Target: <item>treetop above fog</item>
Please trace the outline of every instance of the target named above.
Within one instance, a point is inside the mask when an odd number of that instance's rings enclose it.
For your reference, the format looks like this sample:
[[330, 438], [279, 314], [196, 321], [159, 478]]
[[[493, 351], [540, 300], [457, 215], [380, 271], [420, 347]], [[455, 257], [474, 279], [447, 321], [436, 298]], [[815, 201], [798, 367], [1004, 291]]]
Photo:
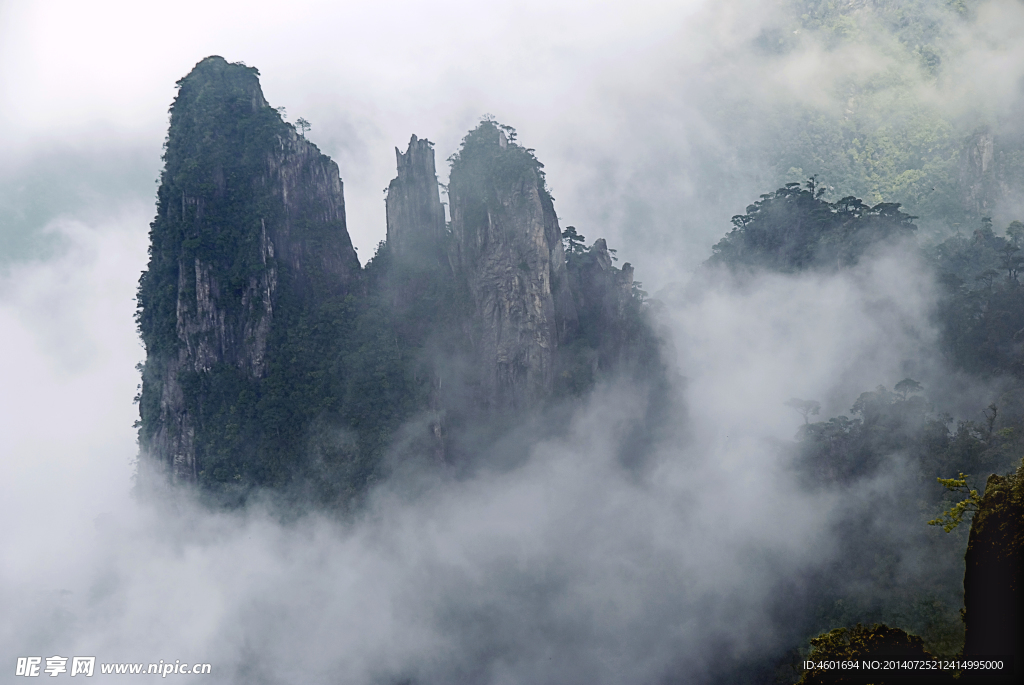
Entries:
[[759, 200], [746, 208], [746, 213], [732, 217], [733, 230], [713, 247], [713, 254], [707, 263], [724, 265], [734, 268], [763, 268], [785, 272], [814, 268], [834, 269], [855, 264], [870, 246], [881, 243], [893, 243], [912, 235], [916, 229], [913, 217], [901, 211], [899, 203], [880, 203], [871, 207], [852, 195], [831, 203], [823, 198], [826, 188], [811, 177], [805, 184], [789, 183], [773, 192], [761, 195]]

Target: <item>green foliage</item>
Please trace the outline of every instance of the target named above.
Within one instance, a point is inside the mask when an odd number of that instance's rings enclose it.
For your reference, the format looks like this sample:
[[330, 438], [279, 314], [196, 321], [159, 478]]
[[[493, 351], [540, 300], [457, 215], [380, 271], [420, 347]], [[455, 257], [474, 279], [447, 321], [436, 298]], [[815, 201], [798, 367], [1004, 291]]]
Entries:
[[[190, 429], [195, 452], [198, 480], [205, 493], [221, 503], [242, 503], [254, 491], [268, 487], [305, 506], [349, 506], [386, 472], [387, 459], [400, 453], [440, 453], [442, 459], [460, 449], [448, 428], [468, 425], [483, 435], [493, 428], [471, 399], [481, 370], [472, 368], [474, 303], [465, 280], [451, 273], [446, 255], [453, 236], [430, 237], [431, 259], [396, 259], [382, 242], [374, 258], [346, 284], [316, 260], [297, 261], [265, 246], [269, 233], [286, 224], [289, 239], [313, 253], [335, 249], [344, 224], [324, 220], [299, 193], [286, 208], [280, 192], [267, 180], [268, 162], [296, 143], [294, 130], [262, 98], [255, 70], [209, 57], [181, 82], [173, 106], [156, 218], [151, 227], [151, 260], [138, 289], [138, 324], [147, 352], [140, 406], [140, 440], [145, 448], [160, 430], [177, 431], [181, 415], [162, 420], [164, 390], [173, 382], [180, 386]], [[641, 296], [630, 288], [621, 270], [613, 268], [588, 273], [586, 301], [580, 326], [565, 334], [556, 362], [563, 371], [559, 394], [574, 396], [586, 393], [599, 376], [623, 361], [653, 369], [658, 345], [647, 324]], [[487, 119], [467, 135], [453, 160], [452, 180], [482, 203], [493, 202], [499, 189], [522, 183], [539, 185], [543, 201], [550, 205], [540, 165], [532, 151], [517, 144], [515, 130]], [[248, 360], [235, 358], [251, 341], [220, 351], [219, 362], [202, 369], [192, 346], [206, 344], [212, 335], [229, 347], [242, 330], [246, 336], [266, 334], [265, 359], [255, 376]], [[265, 333], [251, 333], [261, 323], [262, 303], [254, 307], [253, 292], [269, 291], [275, 281]], [[593, 265], [581, 237], [571, 227], [565, 235], [582, 268]], [[296, 125], [304, 136], [309, 124], [300, 118]], [[415, 432], [426, 416], [431, 430]], [[194, 365], [177, 369], [182, 357]]]
[[455, 280], [438, 271], [395, 263], [383, 242], [364, 270], [365, 293], [326, 300], [313, 309], [279, 301], [274, 314], [281, 317], [268, 347], [268, 370], [264, 378], [254, 379], [226, 364], [201, 374], [185, 374], [183, 385], [199, 428], [196, 437], [200, 484], [229, 502], [254, 488], [270, 487], [296, 496], [303, 505], [347, 506], [365, 492], [369, 484], [384, 475], [385, 456], [395, 448], [395, 438], [403, 424], [432, 406], [432, 383], [438, 372], [436, 360], [466, 354], [467, 339], [463, 332], [472, 301]]
[[[895, 393], [882, 386], [860, 395], [850, 409], [855, 418], [840, 416], [802, 426], [798, 435], [801, 454], [799, 459], [805, 472], [813, 475], [814, 481], [823, 484], [846, 483], [873, 474], [884, 455], [899, 453], [907, 456], [917, 464], [926, 478], [936, 478], [945, 483], [943, 476], [951, 471], [978, 472], [1000, 470], [1016, 459], [1015, 454], [1022, 448], [1020, 436], [1024, 433], [1024, 422], [1020, 418], [1021, 399], [1018, 393], [1007, 393], [1001, 398], [1010, 409], [1001, 413], [993, 403], [984, 413], [985, 421], [961, 420], [954, 425], [950, 416], [936, 414], [923, 396], [905, 391], [911, 378], [898, 383]], [[933, 490], [930, 508], [941, 501], [945, 491]]]
[[[977, 119], [954, 119], [943, 102], [920, 95], [943, 83], [949, 64], [957, 64], [963, 48], [958, 33], [977, 1], [935, 2], [928, 0], [902, 0], [898, 2], [836, 2], [832, 0], [789, 0], [779, 22], [755, 40], [755, 45], [784, 69], [786, 56], [799, 50], [854, 51], [874, 56], [871, 66], [828, 76], [814, 87], [815, 98], [780, 98], [771, 112], [758, 108], [756, 130], [767, 131], [765, 152], [774, 169], [774, 182], [799, 181], [812, 174], [829, 180], [838, 195], [855, 195], [871, 205], [896, 201], [921, 219], [922, 228], [941, 235], [953, 225], [976, 221], [978, 209], [965, 200], [973, 180], [963, 173], [964, 147], [978, 123]], [[1004, 186], [1019, 185], [1021, 170], [1013, 140], [999, 140], [995, 149], [1008, 152], [992, 165]]]
[[906, 378], [894, 385], [894, 391], [898, 394], [902, 400], [906, 400], [908, 395], [912, 393], [919, 392], [923, 389], [920, 383], [910, 378]]
[[[304, 197], [292, 198], [287, 214], [283, 198], [267, 180], [268, 162], [294, 140], [294, 130], [262, 99], [256, 70], [214, 57], [204, 60], [181, 82], [174, 102], [155, 219], [151, 227], [150, 264], [140, 280], [137, 320], [148, 353], [140, 402], [140, 439], [145, 446], [160, 427], [162, 391], [173, 380], [180, 384], [192, 426], [199, 483], [223, 502], [239, 502], [257, 487], [289, 492], [307, 504], [345, 505], [381, 473], [383, 459], [397, 426], [424, 403], [424, 380], [417, 375], [415, 347], [403, 343], [399, 330], [402, 323], [388, 296], [371, 267], [362, 275], [371, 288], [356, 281], [347, 285], [316, 260], [305, 260], [300, 271], [289, 261], [263, 248], [267, 227], [287, 224], [291, 239], [313, 254], [337, 249], [339, 238], [348, 240], [343, 221], [325, 221]], [[267, 338], [264, 373], [256, 377], [228, 352], [222, 362], [202, 370], [184, 368], [172, 379], [179, 353], [178, 306], [187, 319], [197, 320], [197, 287], [210, 288], [209, 298], [218, 309], [216, 325], [229, 333], [256, 328], [262, 312], [246, 299], [269, 281], [276, 281]], [[192, 344], [205, 342], [200, 331]]]
[[885, 455], [900, 451], [914, 455], [924, 463], [940, 458], [945, 443], [950, 439], [948, 429], [942, 417], [931, 417], [929, 406], [922, 397], [890, 391], [882, 385], [872, 391], [862, 393], [851, 407], [851, 412], [856, 418], [844, 416], [835, 417], [823, 422], [805, 424], [801, 429], [800, 436], [805, 467], [821, 482], [843, 483], [871, 474]]
[[[796, 468], [807, 486], [847, 494], [858, 481], [866, 485], [883, 473], [882, 464], [898, 465], [910, 486], [897, 502], [872, 494], [878, 506], [864, 509], [839, 535], [844, 550], [808, 593], [816, 628], [880, 621], [899, 624], [918, 633], [945, 655], [961, 650], [965, 633], [958, 611], [963, 600], [963, 567], [947, 563], [967, 546], [967, 533], [956, 525], [979, 508], [981, 500], [963, 473], [999, 472], [1024, 449], [1024, 383], [1019, 382], [1024, 364], [1024, 292], [1019, 283], [1024, 226], [1016, 222], [1007, 227], [1005, 239], [996, 235], [990, 220], [983, 220], [970, 238], [956, 236], [925, 252], [940, 275], [942, 296], [935, 314], [950, 361], [964, 370], [989, 376], [1003, 375], [1001, 396], [971, 420], [936, 414], [925, 398], [923, 385], [911, 378], [859, 394], [849, 414], [811, 423], [818, 403], [793, 397], [788, 403], [806, 419], [798, 434]], [[794, 183], [764, 196], [733, 221], [734, 228], [715, 248], [712, 264], [790, 272], [819, 268], [840, 268], [852, 264], [872, 246], [913, 234], [913, 219], [894, 205], [870, 207], [853, 197], [829, 203], [814, 179], [802, 186]], [[857, 652], [847, 631], [834, 631], [816, 638], [815, 648], [820, 654]], [[918, 553], [915, 572], [928, 577], [926, 592], [905, 583], [907, 545]], [[845, 682], [846, 673], [806, 675], [804, 682]], [[918, 521], [916, 532], [897, 531], [890, 521]], [[925, 525], [926, 521], [953, 533], [947, 537]], [[945, 511], [941, 517], [928, 521], [935, 511]], [[855, 590], [866, 585], [870, 593]]]
[[[912, 682], [933, 683], [954, 682], [951, 672], [937, 670], [922, 671], [923, 675], [911, 673], [904, 671], [887, 673], [879, 670], [865, 670], [861, 668], [864, 661], [890, 659], [931, 661], [935, 658], [927, 651], [921, 638], [898, 628], [892, 628], [883, 624], [876, 624], [869, 628], [858, 623], [853, 629], [837, 628], [809, 640], [812, 648], [806, 659], [816, 663], [831, 662], [828, 667], [805, 670], [798, 685], [835, 685], [859, 683], [883, 685], [887, 682]], [[835, 662], [855, 662], [857, 667], [842, 669]]]
[[[1007, 411], [988, 410], [982, 421], [963, 420], [954, 424], [950, 417], [935, 414], [914, 379], [903, 379], [894, 391], [884, 387], [860, 394], [850, 410], [853, 417], [840, 416], [802, 426], [798, 434], [796, 467], [808, 487], [846, 494], [858, 483], [866, 484], [895, 467], [906, 479], [896, 499], [880, 498], [841, 531], [843, 551], [818, 586], [812, 602], [815, 628], [875, 621], [898, 624], [918, 634], [943, 654], [956, 654], [963, 642], [963, 626], [958, 613], [962, 600], [963, 567], [947, 561], [962, 555], [967, 543], [966, 532], [958, 528], [948, 537], [923, 524], [938, 510], [954, 508], [950, 490], [940, 486], [948, 472], [1000, 470], [1019, 448], [1019, 400], [1006, 395]], [[923, 587], [907, 587], [903, 565], [908, 546], [916, 550], [916, 572], [929, 578]], [[909, 530], [892, 525], [892, 521], [908, 521]], [[855, 590], [867, 584], [869, 594]]]
[[1011, 549], [1021, 549], [1024, 543], [1019, 524], [1024, 507], [1024, 457], [1017, 461], [1017, 467], [1000, 476], [993, 474], [988, 478], [983, 496], [979, 498], [976, 491], [967, 492], [966, 477], [961, 473], [959, 478], [944, 480], [943, 484], [958, 495], [968, 494], [967, 502], [971, 502], [966, 509], [975, 513], [975, 519], [971, 528], [984, 529], [996, 521], [997, 536], [1004, 537], [1000, 545], [1004, 554]]
[[912, 217], [900, 211], [898, 203], [883, 203], [870, 207], [854, 197], [846, 197], [832, 204], [823, 198], [826, 189], [812, 178], [801, 188], [799, 183], [791, 183], [771, 193], [762, 195], [760, 200], [747, 207], [746, 214], [733, 217], [733, 230], [714, 246], [708, 264], [721, 264], [731, 267], [758, 267], [787, 272], [811, 268], [838, 268], [856, 263], [871, 245], [911, 236], [915, 228]]
[[964, 516], [979, 511], [980, 497], [977, 490], [970, 489], [967, 485], [967, 477], [961, 472], [958, 477], [949, 479], [937, 478], [938, 482], [948, 490], [952, 492], [965, 497], [943, 513], [941, 517], [929, 521], [928, 525], [941, 525], [947, 533], [959, 526]]
[[959, 134], [937, 114], [924, 109], [922, 105], [892, 94], [901, 91], [907, 84], [879, 83], [870, 85], [849, 85], [845, 92], [835, 96], [856, 108], [846, 117], [836, 117], [834, 113], [813, 111], [780, 113], [776, 140], [779, 146], [771, 152], [780, 175], [794, 181], [811, 173], [820, 175], [845, 194], [860, 197], [872, 204], [898, 201], [930, 221], [961, 222], [967, 219], [960, 203], [959, 154], [966, 134]]
[[190, 413], [197, 421], [196, 443], [200, 483], [210, 492], [242, 495], [256, 486], [285, 490], [299, 486], [306, 504], [344, 505], [380, 474], [381, 461], [394, 431], [423, 399], [422, 382], [413, 376], [411, 353], [399, 344], [389, 309], [379, 297], [347, 297], [325, 301], [313, 309], [278, 307], [279, 316], [285, 317], [268, 346], [268, 369], [264, 377], [254, 379], [235, 367], [223, 364], [203, 373], [187, 372], [180, 378]]
[[578, 234], [575, 226], [567, 226], [562, 235], [564, 250], [567, 260], [571, 259], [574, 256], [582, 255], [586, 251], [585, 242], [585, 236]]
[[150, 231], [150, 261], [141, 278], [138, 293], [137, 324], [149, 354], [173, 354], [177, 341], [176, 327], [179, 283], [185, 290], [183, 301], [194, 303], [195, 274], [192, 266], [196, 259], [215, 269], [225, 290], [220, 301], [233, 313], [240, 311], [242, 294], [249, 281], [274, 265], [263, 262], [260, 241], [262, 221], [278, 219], [284, 208], [256, 182], [265, 172], [266, 159], [280, 138], [291, 130], [277, 111], [268, 106], [254, 106], [259, 91], [258, 70], [213, 57], [203, 60], [192, 73], [178, 82], [178, 93], [171, 107], [171, 123], [163, 157], [165, 164], [158, 193], [156, 217]]
[[465, 136], [458, 151], [447, 160], [452, 164], [451, 177], [467, 195], [478, 198], [485, 203], [496, 201], [497, 188], [508, 188], [533, 178], [539, 179], [541, 192], [547, 195], [546, 184], [543, 166], [536, 157], [533, 149], [524, 148], [515, 142], [517, 137], [515, 129], [486, 118], [479, 125]]
[[942, 3], [925, 0], [903, 0], [899, 2], [856, 3], [831, 0], [789, 0], [790, 11], [798, 17], [800, 28], [830, 37], [829, 47], [835, 48], [843, 44], [894, 39], [898, 44], [895, 48], [920, 57], [925, 68], [941, 62], [942, 45], [958, 23], [955, 19], [966, 15], [977, 4], [977, 0], [948, 0]]
[[[574, 301], [577, 320], [561, 333], [555, 360], [555, 395], [562, 398], [578, 396], [589, 390], [598, 379], [616, 369], [629, 369], [642, 375], [652, 375], [660, 363], [659, 344], [652, 330], [644, 303], [647, 294], [627, 280], [622, 270], [610, 264], [616, 260], [615, 254], [600, 242], [602, 254], [585, 246], [585, 237], [572, 225], [560, 233], [550, 233], [548, 239], [562, 239], [565, 250], [570, 293], [565, 294]], [[542, 204], [550, 208], [550, 219], [555, 219], [541, 164], [532, 150], [518, 145], [515, 130], [487, 116], [463, 140], [459, 151], [451, 157], [450, 193], [459, 196], [464, 225], [469, 232], [488, 223], [490, 213], [504, 211], [505, 205], [498, 193], [509, 189], [539, 187]], [[516, 265], [521, 271], [530, 271], [530, 264], [521, 258]], [[467, 237], [468, 245], [476, 244], [472, 237]]]
[[1021, 230], [1017, 222], [1008, 226], [1006, 238], [995, 235], [990, 221], [984, 221], [971, 237], [955, 236], [938, 245], [930, 251], [943, 287], [938, 314], [944, 345], [953, 362], [963, 370], [988, 376], [1011, 374], [1020, 379], [1024, 375], [1024, 290], [1019, 281], [1019, 272], [1022, 262], [1017, 244]]
[[652, 379], [663, 373], [659, 342], [651, 324], [647, 293], [641, 289], [639, 282], [628, 281], [623, 270], [610, 264], [613, 251], [599, 241], [589, 248], [583, 247], [584, 236], [578, 234], [575, 227], [567, 227], [562, 236], [568, 243], [566, 263], [570, 288], [574, 295], [578, 319], [576, 328], [558, 351], [558, 371], [556, 393], [562, 396], [583, 394], [603, 375], [628, 369], [638, 378]]
[[[983, 218], [971, 237], [956, 235], [925, 251], [936, 270], [943, 288], [937, 313], [944, 349], [954, 364], [963, 370], [988, 376], [1011, 375], [1024, 378], [1024, 291], [1019, 280], [1024, 261], [1019, 243], [1024, 239], [1024, 225], [1015, 220], [1006, 229], [1005, 237], [995, 235], [990, 218]], [[815, 268], [841, 268], [855, 263], [870, 246], [911, 235], [915, 229], [912, 217], [902, 212], [898, 205], [883, 203], [870, 207], [850, 196], [832, 204], [823, 198], [822, 187], [811, 180], [802, 187], [792, 182], [747, 207], [747, 213], [733, 218], [734, 228], [714, 248], [708, 264], [723, 264], [735, 269], [757, 267], [786, 272]], [[915, 389], [897, 387], [897, 392], [908, 393]]]

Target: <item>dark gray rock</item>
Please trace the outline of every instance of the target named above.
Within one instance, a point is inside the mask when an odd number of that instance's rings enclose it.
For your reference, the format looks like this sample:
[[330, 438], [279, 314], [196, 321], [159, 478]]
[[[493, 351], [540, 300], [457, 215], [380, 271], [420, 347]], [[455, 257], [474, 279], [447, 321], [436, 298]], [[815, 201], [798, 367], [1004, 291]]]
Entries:
[[445, 212], [440, 200], [433, 146], [428, 140], [412, 135], [406, 154], [396, 148], [397, 176], [389, 185], [386, 199], [387, 219], [387, 244], [393, 259], [399, 264], [434, 268], [448, 262], [443, 250], [445, 231]]
[[144, 456], [167, 469], [173, 481], [197, 480], [196, 421], [181, 382], [182, 376], [231, 366], [253, 380], [265, 375], [278, 301], [285, 296], [295, 307], [308, 307], [358, 286], [360, 266], [346, 229], [343, 189], [337, 165], [280, 118], [263, 97], [255, 69], [210, 56], [179, 82], [179, 94], [173, 106], [156, 218], [153, 224], [151, 261], [140, 287], [140, 325], [147, 348], [143, 387], [140, 444]]
[[512, 166], [506, 156], [522, 154], [522, 149], [507, 140], [503, 132], [485, 123], [478, 131], [491, 135], [472, 152], [486, 160], [467, 160], [468, 150], [453, 166], [449, 191], [452, 219], [451, 261], [458, 275], [466, 280], [475, 305], [474, 340], [483, 372], [481, 380], [481, 401], [494, 409], [528, 407], [551, 394], [554, 381], [556, 348], [576, 325], [576, 311], [569, 288], [561, 236], [552, 201], [536, 169], [524, 165]]

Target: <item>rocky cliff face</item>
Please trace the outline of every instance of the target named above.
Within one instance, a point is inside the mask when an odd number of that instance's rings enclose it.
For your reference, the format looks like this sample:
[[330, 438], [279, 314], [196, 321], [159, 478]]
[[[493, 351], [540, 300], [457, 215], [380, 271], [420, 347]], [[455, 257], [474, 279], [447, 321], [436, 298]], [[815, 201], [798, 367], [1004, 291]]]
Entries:
[[184, 387], [218, 383], [225, 378], [258, 379], [266, 375], [283, 304], [294, 313], [357, 287], [360, 266], [346, 230], [343, 190], [337, 165], [285, 123], [263, 96], [255, 69], [210, 56], [182, 80], [173, 106], [158, 200], [158, 214], [151, 227], [151, 261], [140, 282], [138, 320], [147, 351], [141, 406], [140, 442], [143, 452], [168, 468], [174, 480], [194, 481], [204, 467], [202, 454], [197, 454], [197, 431], [232, 431], [229, 419], [214, 427], [199, 393]]
[[960, 203], [969, 218], [975, 221], [983, 217], [991, 217], [999, 227], [1019, 218], [1024, 210], [1024, 196], [1021, 191], [1024, 180], [1024, 133], [1019, 126], [1005, 126], [998, 134], [982, 128], [966, 139], [961, 150], [958, 167]]
[[457, 461], [477, 449], [460, 443], [459, 431], [448, 426], [475, 425], [478, 438], [493, 428], [500, 432], [502, 421], [493, 419], [542, 406], [546, 399], [585, 394], [602, 373], [613, 373], [626, 367], [647, 375], [658, 362], [658, 343], [644, 319], [642, 301], [634, 291], [632, 266], [614, 267], [614, 257], [602, 238], [587, 249], [573, 228], [568, 234], [572, 252], [567, 259], [553, 201], [546, 189], [542, 167], [530, 151], [516, 144], [513, 129], [486, 120], [467, 135], [453, 161], [449, 191], [452, 219], [449, 231], [445, 231], [431, 144], [413, 136], [407, 152], [396, 151], [398, 174], [388, 188], [388, 239], [380, 262], [375, 258], [370, 271], [381, 269], [398, 338], [421, 359], [417, 376], [428, 384], [426, 423], [430, 429], [429, 448], [439, 462]]
[[575, 330], [577, 317], [569, 285], [560, 231], [550, 195], [546, 191], [540, 166], [531, 152], [515, 144], [498, 125], [487, 120], [467, 136], [452, 166], [449, 192], [452, 220], [451, 262], [460, 278], [465, 278], [475, 306], [473, 337], [483, 371], [481, 401], [493, 408], [522, 408], [550, 395], [554, 384], [556, 348]]
[[632, 289], [634, 270], [631, 264], [625, 263], [620, 270], [614, 267], [612, 254], [603, 238], [596, 240], [589, 250], [581, 254], [572, 256], [569, 262], [570, 283], [577, 307], [582, 335], [592, 340], [595, 348], [599, 353], [599, 359], [606, 367], [614, 364], [627, 341], [628, 331], [624, 324], [627, 318], [627, 309], [634, 302]]
[[397, 175], [389, 185], [386, 198], [387, 220], [387, 273], [381, 284], [385, 290], [395, 324], [396, 334], [410, 350], [415, 350], [419, 368], [417, 375], [426, 381], [426, 421], [429, 435], [414, 448], [431, 453], [436, 464], [449, 461], [446, 421], [449, 406], [458, 403], [450, 392], [465, 384], [464, 379], [457, 379], [451, 362], [465, 346], [467, 317], [461, 292], [448, 260], [446, 249], [446, 225], [444, 207], [441, 203], [432, 142], [412, 135], [405, 154], [396, 148]]
[[986, 129], [974, 134], [966, 141], [962, 150], [959, 168], [961, 195], [961, 201], [966, 211], [977, 216], [990, 216], [999, 195], [999, 185], [996, 178], [995, 151], [995, 142], [993, 134]]
[[990, 475], [979, 509], [972, 522], [966, 558], [964, 582], [965, 621], [966, 627], [964, 659], [981, 659], [997, 656], [1012, 656], [1016, 664], [1016, 674], [1005, 673], [1001, 676], [978, 673], [968, 682], [1019, 682], [1024, 669], [1024, 465], [1017, 473], [1007, 476]]
[[300, 135], [265, 101], [254, 69], [211, 56], [181, 80], [172, 110], [148, 268], [140, 280], [138, 322], [147, 351], [140, 410], [141, 466], [161, 465], [174, 481], [197, 482], [224, 502], [242, 502], [254, 488], [275, 487], [304, 500], [347, 506], [398, 456], [432, 454], [438, 463], [455, 463], [501, 435], [511, 414], [535, 408], [553, 396], [581, 395], [630, 348], [636, 357], [655, 358], [656, 351], [631, 290], [632, 268], [617, 269], [603, 240], [586, 250], [577, 239], [568, 265], [553, 202], [546, 189], [542, 167], [531, 152], [516, 143], [514, 131], [487, 120], [467, 135], [453, 161], [449, 194], [452, 222], [446, 226], [431, 142], [412, 136], [407, 152], [396, 150], [397, 175], [387, 190], [387, 242], [365, 269], [360, 267], [346, 230], [343, 190], [337, 166]]
[[386, 198], [387, 220], [387, 244], [393, 258], [402, 264], [434, 269], [447, 263], [447, 257], [443, 250], [445, 231], [445, 212], [440, 200], [433, 146], [428, 140], [413, 135], [405, 154], [396, 147], [397, 176], [389, 185]]

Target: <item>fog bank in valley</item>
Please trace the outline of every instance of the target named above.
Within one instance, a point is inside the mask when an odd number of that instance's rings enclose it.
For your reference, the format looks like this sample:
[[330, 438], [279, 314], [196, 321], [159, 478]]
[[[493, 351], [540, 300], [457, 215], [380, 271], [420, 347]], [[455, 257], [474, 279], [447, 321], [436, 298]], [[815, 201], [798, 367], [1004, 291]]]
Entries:
[[[63, 227], [75, 247], [48, 271], [36, 265], [37, 280], [5, 279], [4, 327], [25, 339], [22, 355], [5, 359], [8, 377], [29, 377], [39, 400], [6, 406], [19, 474], [5, 483], [5, 548], [19, 550], [4, 567], [4, 651], [16, 654], [95, 654], [102, 661], [209, 661], [224, 682], [401, 682], [654, 682], [669, 674], [697, 683], [795, 639], [784, 619], [785, 590], [833, 560], [838, 542], [829, 533], [841, 518], [859, 515], [880, 489], [896, 496], [914, 480], [895, 468], [846, 492], [810, 492], [799, 485], [786, 444], [803, 420], [782, 403], [792, 395], [826, 398], [842, 411], [866, 385], [893, 382], [908, 361], [930, 353], [935, 337], [927, 318], [932, 289], [930, 279], [904, 258], [883, 256], [842, 275], [766, 276], [739, 285], [720, 274], [694, 280], [684, 296], [668, 299], [660, 320], [676, 353], [671, 418], [639, 467], [622, 459], [632, 448], [629, 428], [647, 411], [644, 394], [624, 381], [604, 385], [572, 417], [563, 434], [529, 444], [529, 459], [515, 468], [481, 468], [471, 477], [409, 475], [383, 483], [352, 521], [310, 516], [286, 523], [257, 506], [243, 512], [215, 513], [197, 506], [185, 492], [141, 503], [126, 497], [131, 442], [100, 439], [116, 433], [131, 411], [107, 415], [93, 398], [131, 389], [131, 375], [122, 367], [132, 348], [75, 356], [126, 323], [113, 302], [130, 302], [133, 283], [109, 262], [129, 259], [143, 247], [123, 225]], [[36, 306], [68, 298], [78, 306], [54, 309], [51, 330], [34, 330], [23, 321]], [[61, 433], [47, 428], [54, 416], [33, 411], [45, 399], [64, 419]], [[77, 330], [73, 346], [62, 331]]]

